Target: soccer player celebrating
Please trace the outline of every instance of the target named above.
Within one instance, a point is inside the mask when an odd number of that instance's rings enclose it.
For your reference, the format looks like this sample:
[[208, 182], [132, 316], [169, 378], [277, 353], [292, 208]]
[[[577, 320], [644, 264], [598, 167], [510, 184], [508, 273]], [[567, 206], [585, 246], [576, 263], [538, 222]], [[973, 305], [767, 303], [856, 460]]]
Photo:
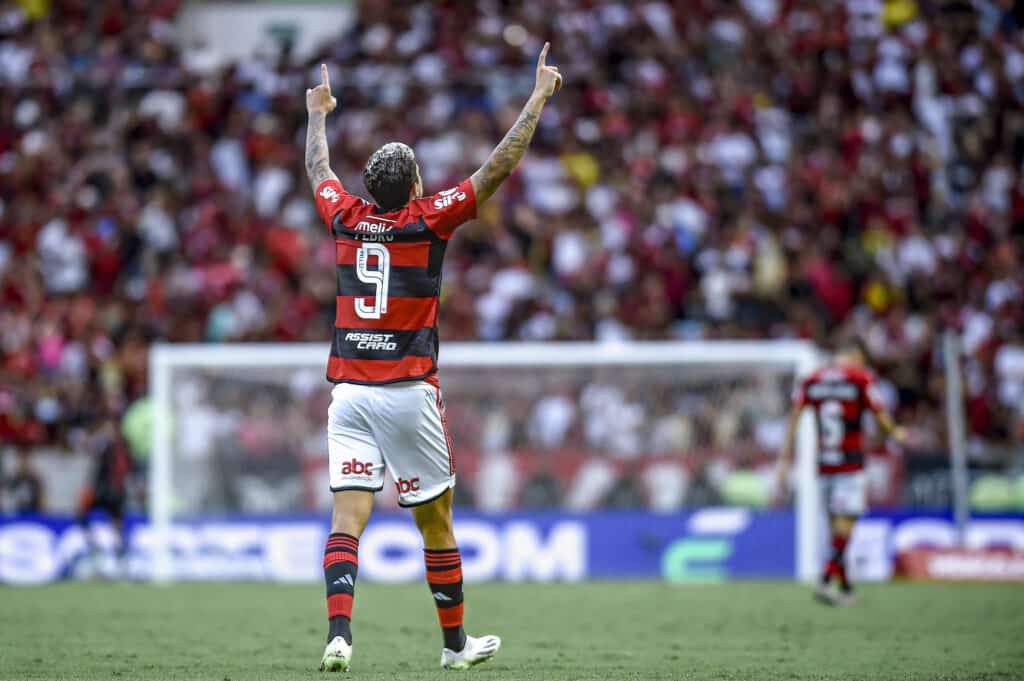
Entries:
[[[822, 496], [830, 521], [832, 553], [825, 566], [821, 582], [814, 592], [818, 600], [831, 605], [850, 605], [854, 600], [851, 585], [846, 572], [845, 551], [856, 520], [866, 509], [867, 495], [863, 445], [862, 421], [866, 411], [872, 411], [885, 434], [902, 441], [903, 431], [896, 426], [882, 403], [875, 378], [867, 366], [867, 353], [858, 340], [852, 339], [843, 344], [832, 363], [818, 370], [805, 379], [797, 390], [778, 469], [780, 488], [785, 488], [793, 458], [795, 438], [801, 411], [808, 406], [814, 410], [818, 433], [818, 469]], [[833, 577], [839, 584], [838, 594], [830, 587]]]
[[436, 605], [443, 636], [442, 668], [463, 670], [493, 657], [501, 645], [498, 636], [471, 637], [463, 631], [463, 590], [460, 553], [452, 529], [452, 488], [455, 483], [455, 465], [437, 373], [439, 302], [442, 262], [447, 243], [457, 227], [476, 217], [477, 210], [515, 169], [531, 141], [544, 104], [562, 85], [558, 69], [545, 64], [549, 46], [546, 42], [537, 61], [535, 87], [517, 120], [481, 168], [457, 186], [424, 199], [419, 168], [412, 149], [399, 141], [386, 144], [372, 154], [362, 174], [373, 204], [348, 194], [330, 168], [324, 119], [335, 107], [326, 66], [322, 66], [322, 83], [305, 93], [309, 119], [306, 146], [306, 168], [320, 215], [336, 242], [337, 282], [336, 321], [326, 378], [335, 384], [328, 414], [329, 475], [334, 498], [331, 529], [324, 557], [329, 632], [320, 670], [348, 670], [352, 656], [351, 612], [357, 572], [359, 538], [370, 516], [374, 493], [382, 489], [385, 466], [397, 483], [400, 505], [410, 508], [423, 539], [427, 582]]

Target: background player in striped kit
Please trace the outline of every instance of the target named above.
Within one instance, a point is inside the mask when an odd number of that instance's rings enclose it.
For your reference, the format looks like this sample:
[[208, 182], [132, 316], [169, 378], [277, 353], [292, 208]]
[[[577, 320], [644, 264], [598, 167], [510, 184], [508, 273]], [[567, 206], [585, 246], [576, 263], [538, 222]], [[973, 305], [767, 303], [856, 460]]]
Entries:
[[373, 153], [364, 170], [364, 182], [375, 203], [349, 195], [330, 168], [325, 128], [325, 118], [335, 107], [326, 66], [322, 66], [322, 83], [306, 92], [308, 116], [306, 167], [320, 215], [335, 240], [338, 288], [335, 329], [326, 377], [335, 384], [328, 419], [330, 482], [334, 497], [332, 528], [324, 559], [330, 629], [320, 670], [348, 670], [352, 655], [351, 611], [358, 568], [358, 541], [372, 511], [373, 493], [382, 489], [385, 466], [398, 486], [400, 504], [411, 508], [424, 542], [427, 581], [436, 605], [444, 639], [441, 667], [462, 670], [491, 658], [501, 646], [498, 636], [471, 637], [464, 634], [461, 559], [452, 530], [451, 489], [455, 483], [455, 466], [437, 374], [439, 303], [441, 267], [447, 242], [457, 227], [476, 216], [476, 210], [514, 170], [530, 143], [545, 101], [561, 86], [558, 68], [546, 66], [547, 43], [537, 59], [535, 89], [511, 129], [479, 170], [455, 187], [425, 199], [415, 154], [407, 145], [392, 142]]
[[[847, 341], [840, 347], [834, 361], [809, 375], [797, 389], [778, 470], [780, 489], [785, 488], [793, 458], [795, 441], [800, 415], [806, 406], [814, 410], [818, 435], [818, 470], [823, 502], [829, 517], [832, 553], [824, 568], [821, 581], [815, 592], [816, 599], [831, 605], [847, 605], [853, 603], [853, 593], [846, 569], [845, 552], [857, 518], [865, 512], [867, 505], [867, 483], [864, 466], [863, 418], [868, 411], [872, 412], [883, 432], [897, 440], [903, 440], [903, 430], [896, 426], [884, 405], [878, 390], [877, 381], [867, 364], [867, 352], [856, 338]], [[838, 593], [832, 589], [833, 578], [838, 585]]]

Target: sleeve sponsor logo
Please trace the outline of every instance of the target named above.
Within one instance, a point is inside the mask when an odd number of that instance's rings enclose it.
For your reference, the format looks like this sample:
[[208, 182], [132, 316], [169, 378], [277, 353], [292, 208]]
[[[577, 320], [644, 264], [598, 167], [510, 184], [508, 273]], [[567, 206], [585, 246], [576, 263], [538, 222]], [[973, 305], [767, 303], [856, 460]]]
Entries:
[[321, 198], [332, 203], [336, 203], [340, 200], [340, 195], [336, 189], [330, 186], [325, 186], [320, 190], [319, 194]]
[[466, 192], [459, 192], [457, 187], [439, 192], [439, 198], [435, 199], [433, 203], [436, 209], [442, 209], [452, 205], [455, 201], [462, 202], [467, 198]]

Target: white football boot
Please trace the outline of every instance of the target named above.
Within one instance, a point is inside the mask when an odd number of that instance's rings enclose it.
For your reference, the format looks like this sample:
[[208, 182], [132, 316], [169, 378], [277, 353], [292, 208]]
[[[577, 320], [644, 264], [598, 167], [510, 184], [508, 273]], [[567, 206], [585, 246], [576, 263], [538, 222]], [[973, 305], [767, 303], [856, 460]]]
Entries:
[[841, 592], [836, 596], [836, 605], [843, 607], [849, 607], [857, 604], [858, 600], [857, 596], [851, 591]]
[[500, 649], [501, 641], [499, 637], [491, 635], [475, 638], [467, 635], [464, 648], [460, 652], [455, 652], [447, 648], [443, 649], [440, 663], [442, 668], [448, 670], [464, 670], [491, 659]]
[[327, 645], [320, 666], [320, 671], [335, 672], [343, 671], [348, 673], [352, 654], [352, 646], [345, 641], [341, 636], [335, 636]]
[[820, 584], [815, 587], [813, 594], [815, 600], [826, 605], [836, 606], [838, 598], [836, 593], [830, 584]]

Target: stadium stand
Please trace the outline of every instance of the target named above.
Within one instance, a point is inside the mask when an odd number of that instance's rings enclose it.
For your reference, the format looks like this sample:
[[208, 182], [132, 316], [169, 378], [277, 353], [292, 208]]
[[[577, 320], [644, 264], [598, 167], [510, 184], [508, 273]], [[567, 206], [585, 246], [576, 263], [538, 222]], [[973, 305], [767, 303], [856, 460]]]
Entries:
[[[90, 449], [90, 434], [114, 417], [138, 457], [146, 454], [147, 349], [153, 341], [326, 341], [334, 315], [333, 245], [319, 226], [302, 168], [303, 91], [321, 60], [328, 62], [341, 109], [328, 128], [335, 168], [347, 187], [362, 194], [361, 164], [383, 140], [402, 139], [415, 147], [429, 192], [455, 184], [474, 170], [509, 123], [530, 85], [528, 34], [549, 36], [567, 85], [551, 104], [522, 170], [452, 244], [446, 263], [442, 333], [447, 341], [804, 337], [823, 344], [852, 331], [865, 338], [915, 451], [944, 452], [940, 334], [946, 326], [962, 330], [966, 354], [968, 426], [974, 458], [1006, 466], [1024, 438], [1024, 22], [1019, 2], [748, 0], [638, 3], [559, 1], [555, 20], [541, 0], [506, 6], [504, 21], [487, 9], [494, 3], [410, 3], [399, 8], [361, 2], [357, 25], [303, 64], [276, 50], [220, 69], [174, 45], [175, 0], [9, 4], [0, 16], [0, 441], [26, 447], [42, 469], [54, 458]], [[557, 448], [581, 449], [598, 394], [553, 395], [543, 418], [509, 407], [508, 428]], [[542, 469], [523, 504], [561, 502], [561, 487]], [[720, 408], [687, 426], [699, 433], [736, 414]], [[635, 430], [652, 435], [659, 413], [649, 408]], [[575, 432], [556, 421], [566, 412], [584, 414]], [[648, 445], [624, 441], [625, 456]], [[590, 456], [616, 455], [583, 446]]]

